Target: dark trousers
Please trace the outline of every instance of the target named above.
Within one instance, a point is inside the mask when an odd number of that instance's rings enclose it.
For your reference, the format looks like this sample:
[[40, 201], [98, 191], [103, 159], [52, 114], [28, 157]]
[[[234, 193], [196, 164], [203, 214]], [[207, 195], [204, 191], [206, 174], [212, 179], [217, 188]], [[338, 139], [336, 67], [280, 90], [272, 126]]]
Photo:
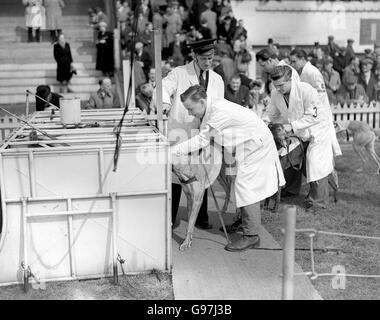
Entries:
[[[181, 185], [177, 184], [172, 184], [172, 221], [173, 225], [175, 223], [178, 211], [180, 200], [182, 189]], [[208, 223], [208, 219], [207, 206], [208, 206], [207, 199], [207, 190], [206, 188], [204, 195], [202, 204], [196, 221], [196, 224], [201, 224]]]
[[28, 42], [33, 42], [35, 40], [36, 42], [40, 42], [40, 28], [37, 28], [35, 31], [35, 38], [34, 40], [33, 33], [33, 28], [29, 27], [28, 30]]

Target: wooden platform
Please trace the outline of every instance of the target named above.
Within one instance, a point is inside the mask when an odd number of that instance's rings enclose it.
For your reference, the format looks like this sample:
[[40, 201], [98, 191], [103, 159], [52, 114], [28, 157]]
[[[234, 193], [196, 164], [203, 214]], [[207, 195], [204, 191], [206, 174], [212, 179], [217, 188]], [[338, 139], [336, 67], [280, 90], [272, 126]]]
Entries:
[[[282, 251], [250, 250], [240, 253], [232, 253], [225, 250], [226, 240], [223, 233], [219, 231], [220, 224], [213, 200], [210, 196], [208, 200], [210, 221], [215, 227], [211, 230], [201, 230], [196, 228], [192, 248], [184, 252], [178, 250], [179, 245], [185, 237], [187, 224], [186, 209], [186, 199], [182, 194], [180, 211], [177, 220], [177, 226], [173, 232], [173, 279], [174, 295], [176, 300], [224, 300], [228, 299], [235, 300], [276, 300], [281, 299], [281, 283]], [[310, 300], [317, 300], [322, 299], [307, 277], [301, 277], [297, 276], [295, 280], [295, 299]], [[279, 248], [278, 244], [264, 228], [261, 235], [261, 247], [270, 248]], [[225, 222], [231, 224], [234, 208], [230, 206], [231, 215], [225, 216]], [[301, 272], [301, 268], [297, 264], [295, 272]], [[223, 200], [218, 197], [220, 204]]]

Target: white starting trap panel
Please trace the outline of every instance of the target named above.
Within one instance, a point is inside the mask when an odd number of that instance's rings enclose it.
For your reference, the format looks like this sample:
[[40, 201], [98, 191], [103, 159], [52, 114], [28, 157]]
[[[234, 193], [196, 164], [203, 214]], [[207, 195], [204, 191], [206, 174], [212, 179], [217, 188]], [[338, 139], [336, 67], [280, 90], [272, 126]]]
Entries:
[[114, 154], [116, 137], [112, 130], [122, 117], [122, 109], [106, 109], [102, 110], [83, 110], [81, 115], [82, 123], [75, 128], [65, 128], [60, 124], [59, 111], [54, 116], [49, 112], [38, 112], [31, 117], [30, 124], [52, 136], [49, 138], [25, 124], [0, 146], [0, 167], [2, 226], [0, 241], [0, 285], [20, 283], [28, 284], [29, 280], [34, 281], [32, 274], [40, 281], [79, 279], [113, 275], [117, 279], [117, 274], [145, 272], [154, 269], [171, 271], [171, 210], [170, 206], [171, 172], [167, 154], [168, 144], [166, 138], [137, 111], [127, 113], [122, 130], [122, 144], [120, 148], [117, 171], [113, 171]]

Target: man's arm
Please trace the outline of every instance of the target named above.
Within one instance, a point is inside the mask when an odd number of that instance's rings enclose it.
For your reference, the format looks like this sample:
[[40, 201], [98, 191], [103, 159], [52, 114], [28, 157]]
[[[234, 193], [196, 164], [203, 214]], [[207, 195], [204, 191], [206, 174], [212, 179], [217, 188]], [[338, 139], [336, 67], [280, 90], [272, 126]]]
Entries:
[[274, 94], [274, 90], [271, 95], [271, 98], [269, 104], [265, 109], [262, 115], [262, 120], [268, 124], [268, 123], [272, 122], [276, 122], [276, 120], [280, 118], [281, 114], [279, 110], [276, 106], [274, 102], [275, 99]]
[[91, 94], [86, 106], [86, 109], [92, 109], [96, 108], [96, 101], [93, 95], [94, 94]]
[[208, 125], [206, 125], [197, 135], [190, 139], [176, 145], [171, 148], [171, 154], [176, 156], [185, 155], [206, 147], [210, 143], [211, 135], [211, 130], [212, 128]]

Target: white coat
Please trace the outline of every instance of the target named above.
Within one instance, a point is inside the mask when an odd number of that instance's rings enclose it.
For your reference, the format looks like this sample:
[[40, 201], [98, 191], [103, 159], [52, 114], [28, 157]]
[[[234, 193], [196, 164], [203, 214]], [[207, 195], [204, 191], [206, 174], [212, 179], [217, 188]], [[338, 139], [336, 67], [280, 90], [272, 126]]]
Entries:
[[293, 82], [291, 92], [289, 98], [289, 108], [287, 108], [284, 98], [277, 90], [273, 90], [271, 96], [271, 100], [263, 119], [275, 123], [290, 123], [296, 136], [300, 137], [304, 141], [310, 141], [306, 156], [307, 183], [317, 181], [329, 175], [333, 170], [333, 156], [331, 139], [331, 135], [329, 129], [329, 119], [324, 111], [316, 90], [310, 84], [303, 82]]
[[[163, 92], [162, 97], [163, 103], [167, 103], [171, 105], [168, 122], [168, 128], [169, 134], [168, 138], [171, 144], [187, 140], [195, 135], [199, 132], [200, 123], [199, 119], [189, 115], [187, 111], [181, 102], [180, 95], [191, 86], [199, 84], [198, 76], [195, 69], [194, 62], [177, 67], [170, 72], [162, 81]], [[216, 98], [224, 98], [224, 82], [220, 75], [209, 69], [209, 80], [207, 88], [207, 95]]]
[[235, 194], [237, 207], [241, 207], [256, 203], [272, 195], [278, 191], [278, 187], [284, 185], [285, 181], [274, 140], [270, 131], [264, 122], [254, 113], [248, 109], [224, 99], [216, 99], [208, 98], [207, 103], [206, 111], [202, 121], [199, 134], [189, 140], [172, 147], [172, 154], [177, 155], [186, 155], [190, 152], [196, 151], [209, 145], [212, 136], [216, 144], [223, 146], [230, 151], [236, 148], [236, 157], [237, 173], [235, 181]]
[[342, 155], [341, 149], [339, 143], [337, 139], [335, 130], [333, 122], [333, 116], [330, 105], [327, 93], [323, 76], [318, 69], [309, 62], [307, 62], [302, 71], [300, 77], [301, 81], [308, 83], [317, 90], [320, 99], [322, 103], [323, 111], [326, 112], [330, 122], [330, 129], [331, 139], [333, 150], [334, 156], [338, 156]]

